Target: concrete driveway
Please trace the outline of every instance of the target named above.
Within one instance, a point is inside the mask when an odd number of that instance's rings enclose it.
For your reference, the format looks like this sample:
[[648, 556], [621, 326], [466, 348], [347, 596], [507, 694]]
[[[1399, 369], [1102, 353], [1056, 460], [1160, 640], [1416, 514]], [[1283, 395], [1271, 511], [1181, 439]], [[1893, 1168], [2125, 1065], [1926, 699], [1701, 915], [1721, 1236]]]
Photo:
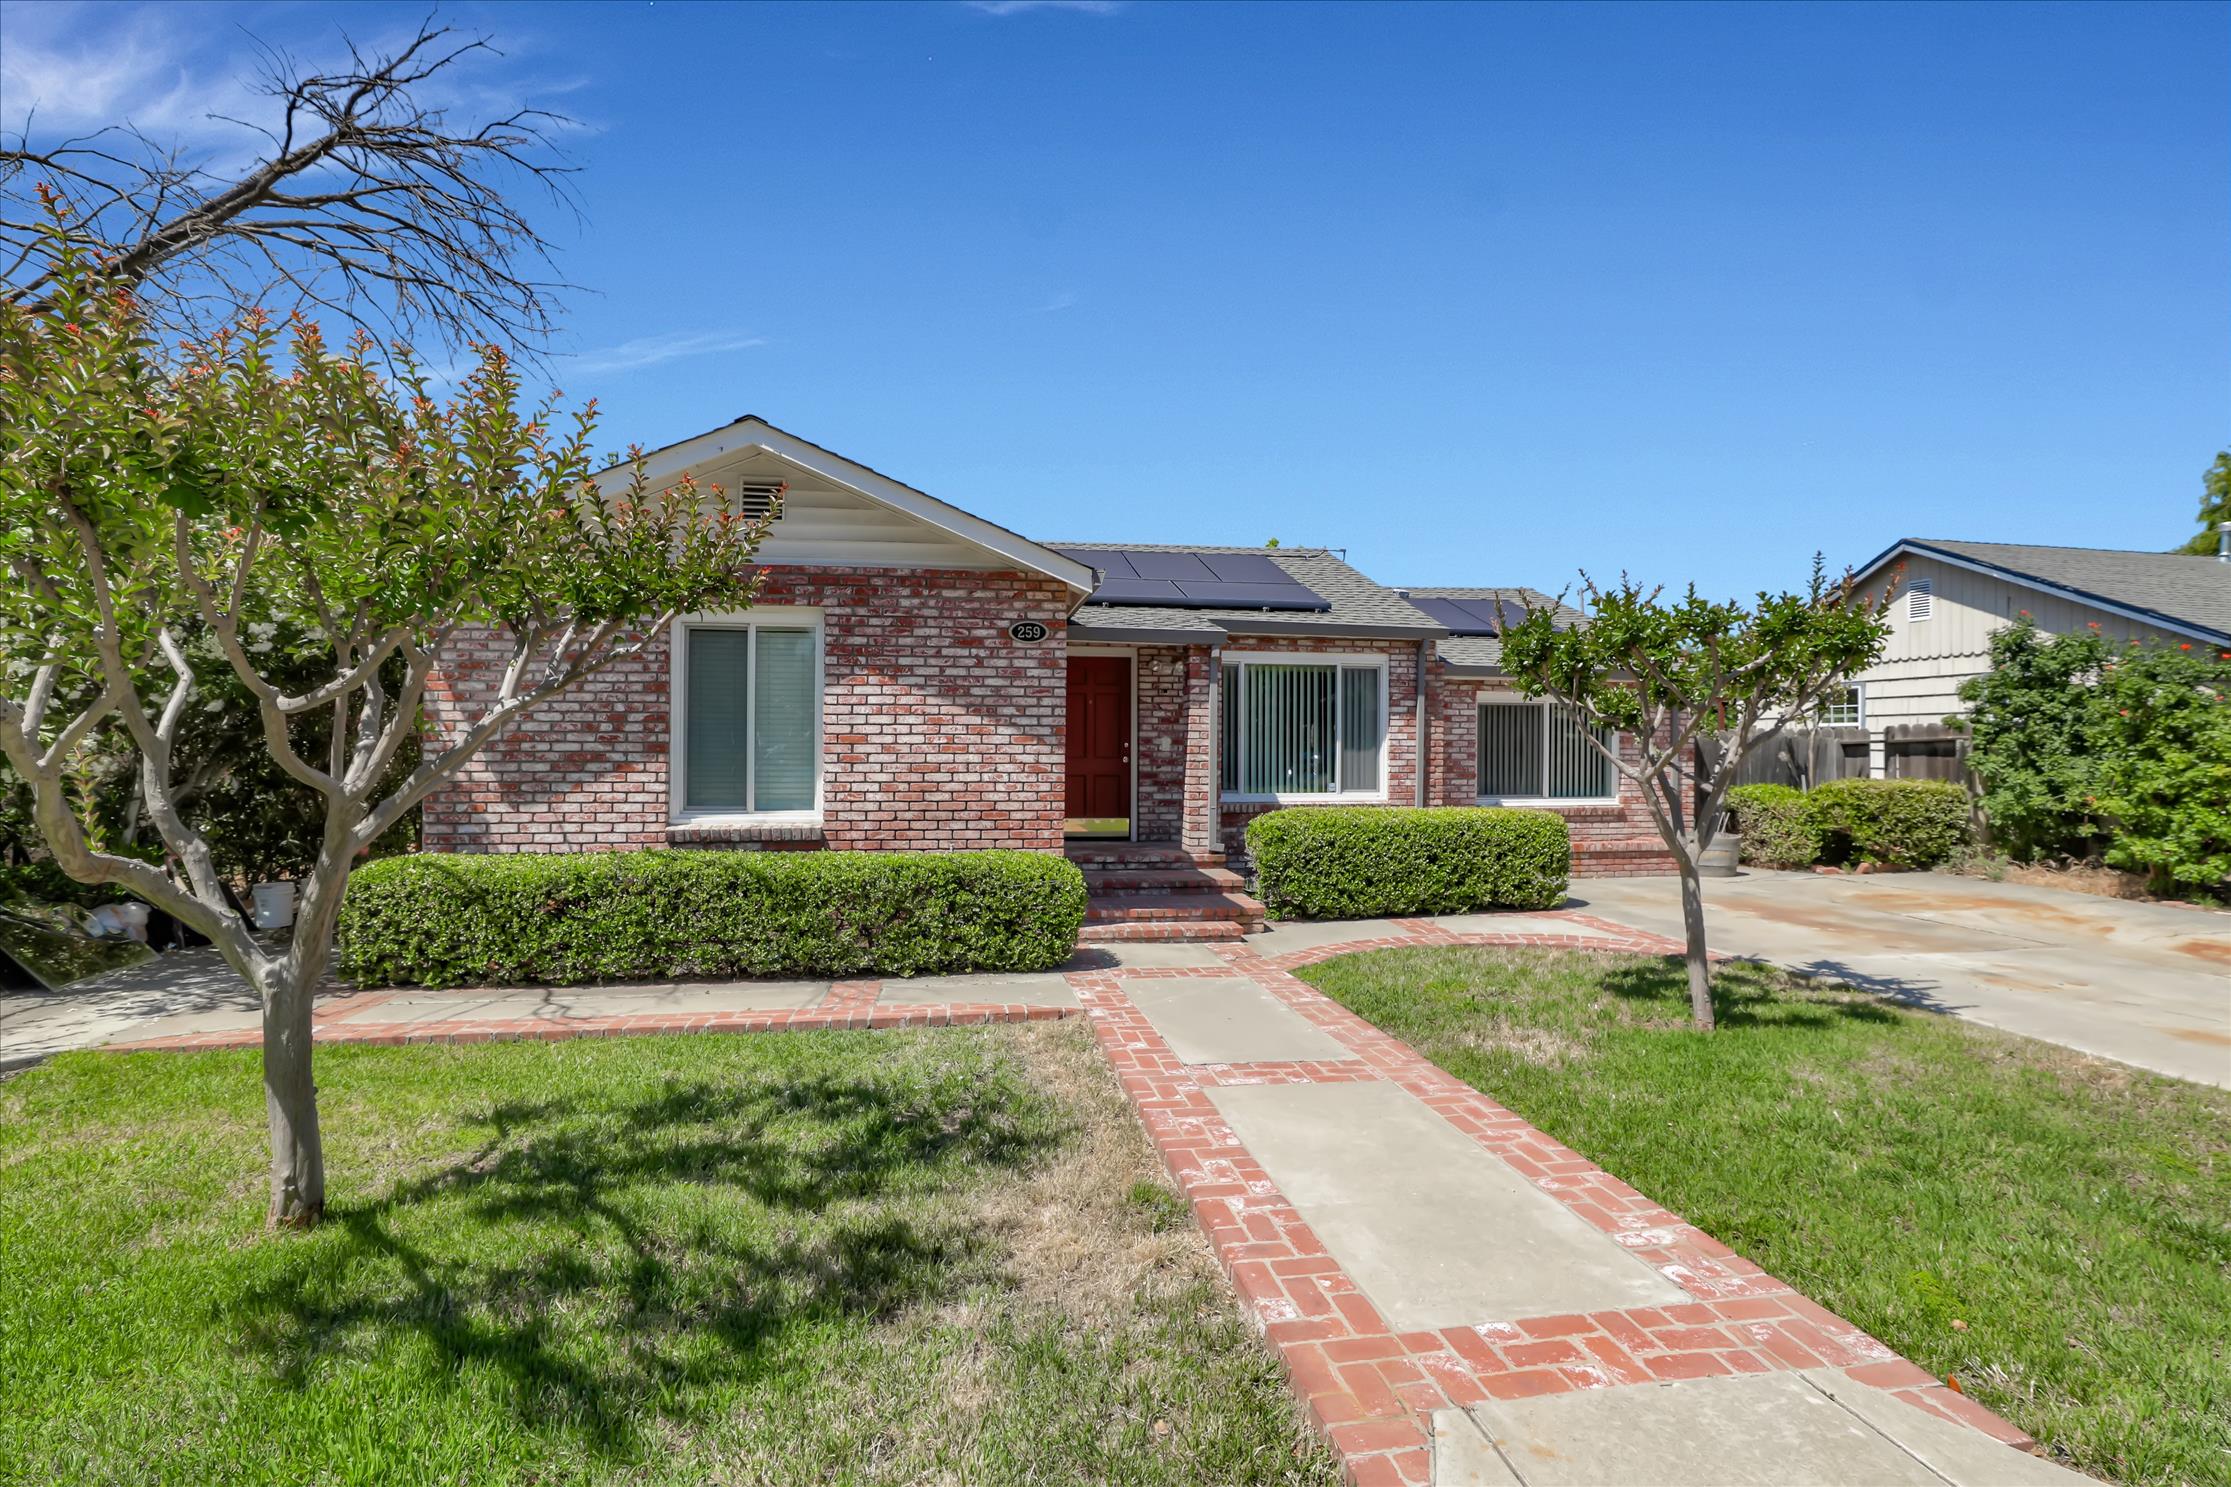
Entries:
[[[1736, 878], [1705, 881], [1708, 931], [1712, 949], [1826, 975], [1921, 1006], [2195, 1081], [2231, 1088], [2231, 914], [1939, 874], [1844, 876], [1748, 870]], [[1677, 879], [1658, 877], [1578, 880], [1572, 905], [1630, 926], [1681, 937]]]

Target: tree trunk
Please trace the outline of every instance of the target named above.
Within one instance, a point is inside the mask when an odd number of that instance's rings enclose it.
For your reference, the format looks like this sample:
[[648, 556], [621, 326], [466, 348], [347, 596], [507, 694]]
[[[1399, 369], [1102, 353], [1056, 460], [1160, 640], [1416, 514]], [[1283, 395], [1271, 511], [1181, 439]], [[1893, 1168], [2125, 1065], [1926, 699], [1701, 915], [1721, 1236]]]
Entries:
[[266, 995], [263, 1025], [263, 1060], [271, 1161], [269, 1226], [309, 1228], [319, 1222], [325, 1202], [325, 1180], [318, 1109], [312, 1066], [312, 1029], [313, 991], [319, 968], [297, 965], [291, 957], [273, 972], [274, 984]]
[[1685, 938], [1685, 958], [1693, 1020], [1698, 1028], [1709, 1031], [1716, 1026], [1711, 987], [1701, 880], [1695, 860], [1688, 851], [1677, 851]]

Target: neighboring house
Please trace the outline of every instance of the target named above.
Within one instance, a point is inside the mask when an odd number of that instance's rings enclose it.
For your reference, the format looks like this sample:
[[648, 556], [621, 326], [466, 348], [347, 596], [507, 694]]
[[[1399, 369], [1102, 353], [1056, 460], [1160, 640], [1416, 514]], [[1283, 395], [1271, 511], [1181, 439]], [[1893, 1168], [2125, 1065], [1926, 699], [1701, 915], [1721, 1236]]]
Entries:
[[[644, 651], [541, 709], [496, 741], [424, 809], [429, 849], [543, 851], [659, 846], [1071, 850], [1101, 867], [1214, 865], [1243, 848], [1246, 821], [1276, 805], [1525, 803], [1560, 810], [1574, 822], [1577, 873], [1669, 868], [1639, 802], [1620, 793], [1607, 766], [1579, 755], [1571, 723], [1541, 705], [1511, 702], [1501, 682], [1491, 624], [1440, 600], [1523, 590], [1395, 590], [1371, 581], [1331, 551], [1031, 541], [750, 416], [650, 455], [650, 479], [663, 486], [686, 473], [752, 501], [782, 500], [759, 557], [767, 587], [748, 612], [689, 616]], [[455, 727], [463, 698], [496, 685], [494, 642], [480, 660], [439, 676], [427, 702], [434, 728]]]
[[1857, 677], [1851, 691], [1832, 701], [1823, 722], [1866, 727], [1874, 737], [1875, 773], [1880, 775], [1883, 729], [1901, 724], [1933, 724], [1966, 709], [1958, 695], [1959, 683], [1988, 669], [1990, 636], [2025, 613], [2046, 633], [2069, 633], [2093, 624], [2113, 640], [2156, 639], [2231, 648], [2231, 564], [2209, 556], [1907, 538], [1858, 569], [1860, 587], [1874, 591], [1898, 575], [1888, 612], [1891, 634], [1882, 661]]

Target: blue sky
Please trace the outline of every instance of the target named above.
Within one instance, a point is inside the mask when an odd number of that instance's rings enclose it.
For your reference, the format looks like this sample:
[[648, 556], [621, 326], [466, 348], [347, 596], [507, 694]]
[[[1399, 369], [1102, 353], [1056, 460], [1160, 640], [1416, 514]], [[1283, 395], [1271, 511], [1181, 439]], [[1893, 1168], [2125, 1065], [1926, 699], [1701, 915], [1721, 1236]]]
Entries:
[[[2164, 548], [2189, 536], [2202, 468], [2231, 438], [2231, 6], [1583, 7], [924, 4], [452, 6], [444, 18], [489, 33], [508, 54], [459, 82], [462, 107], [521, 97], [567, 111], [586, 225], [551, 217], [573, 298], [561, 383], [602, 403], [610, 442], [665, 443], [749, 411], [1036, 537], [1335, 545], [1384, 582], [1565, 584], [1581, 566], [1735, 593], [1798, 581], [1813, 549], [1856, 563], [1903, 535]], [[52, 129], [117, 117], [213, 142], [204, 113], [240, 108], [251, 33], [318, 60], [344, 23], [367, 41], [409, 26], [418, 6], [7, 7], [0, 15], [6, 123], [34, 99]]]

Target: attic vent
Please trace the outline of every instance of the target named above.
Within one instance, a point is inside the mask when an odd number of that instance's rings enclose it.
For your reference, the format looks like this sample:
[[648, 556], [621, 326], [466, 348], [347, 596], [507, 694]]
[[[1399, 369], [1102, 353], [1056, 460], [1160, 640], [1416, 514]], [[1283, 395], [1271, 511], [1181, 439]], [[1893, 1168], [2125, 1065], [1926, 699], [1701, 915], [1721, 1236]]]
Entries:
[[731, 497], [739, 514], [748, 520], [759, 520], [774, 512], [781, 497], [787, 491], [787, 483], [779, 480], [743, 480], [735, 483], [731, 488]]
[[1933, 589], [1930, 579], [1917, 579], [1910, 582], [1907, 591], [1907, 617], [1910, 622], [1928, 621], [1931, 617], [1933, 608]]

